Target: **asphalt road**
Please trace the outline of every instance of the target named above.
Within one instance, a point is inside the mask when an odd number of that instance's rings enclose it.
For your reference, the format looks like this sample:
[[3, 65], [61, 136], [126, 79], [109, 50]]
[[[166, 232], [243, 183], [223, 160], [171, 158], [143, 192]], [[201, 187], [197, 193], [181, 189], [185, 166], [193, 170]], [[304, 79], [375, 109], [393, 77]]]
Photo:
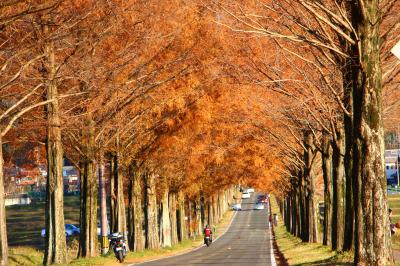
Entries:
[[193, 251], [180, 255], [159, 260], [152, 261], [135, 265], [151, 266], [166, 265], [260, 265], [276, 265], [271, 246], [271, 233], [268, 222], [268, 210], [253, 210], [254, 204], [256, 197], [253, 193], [251, 198], [242, 200], [242, 211], [238, 211], [229, 229], [226, 233], [216, 240], [208, 247], [204, 246]]

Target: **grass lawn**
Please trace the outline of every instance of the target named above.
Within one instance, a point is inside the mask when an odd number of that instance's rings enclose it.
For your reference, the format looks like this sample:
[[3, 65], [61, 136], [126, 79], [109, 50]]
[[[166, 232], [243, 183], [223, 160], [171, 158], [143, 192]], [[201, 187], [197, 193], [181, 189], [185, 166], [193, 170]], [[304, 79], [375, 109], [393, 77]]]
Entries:
[[[198, 238], [186, 240], [172, 247], [163, 248], [156, 250], [146, 250], [142, 252], [129, 252], [125, 260], [128, 263], [133, 263], [142, 262], [148, 260], [171, 256], [186, 252], [203, 244], [203, 236], [196, 237]], [[43, 252], [31, 247], [14, 247], [10, 249], [10, 266], [19, 265], [41, 265], [43, 258]], [[69, 253], [70, 262], [68, 265], [82, 266], [85, 265], [121, 265], [115, 258], [113, 253], [109, 252], [106, 256], [101, 256], [93, 258], [83, 259], [75, 259], [77, 243], [75, 239], [70, 246], [75, 248], [70, 248]], [[229, 225], [234, 213], [233, 211], [228, 211], [224, 215], [219, 224], [215, 226], [214, 236], [217, 237], [225, 232]]]
[[275, 198], [272, 198], [271, 203], [272, 213], [275, 213], [279, 215], [278, 226], [274, 228], [275, 238], [280, 251], [284, 256], [289, 265], [352, 265], [353, 258], [351, 253], [339, 253], [332, 251], [329, 246], [325, 246], [319, 243], [304, 243], [298, 238], [287, 232], [282, 220], [282, 218], [279, 212], [279, 208]]
[[[400, 221], [400, 195], [388, 195], [388, 199], [389, 207], [390, 208], [393, 210], [392, 218], [392, 222], [396, 223], [396, 222]], [[392, 244], [394, 249], [400, 250], [400, 232], [398, 229], [396, 233], [392, 238]]]
[[[6, 206], [7, 233], [8, 241], [10, 246], [26, 246], [33, 247], [37, 249], [44, 249], [44, 238], [41, 237], [41, 231], [45, 226], [45, 202], [35, 202], [30, 205], [14, 206]], [[79, 201], [79, 196], [66, 196], [64, 199], [64, 207], [65, 223], [75, 224], [79, 224], [79, 214], [80, 210]]]

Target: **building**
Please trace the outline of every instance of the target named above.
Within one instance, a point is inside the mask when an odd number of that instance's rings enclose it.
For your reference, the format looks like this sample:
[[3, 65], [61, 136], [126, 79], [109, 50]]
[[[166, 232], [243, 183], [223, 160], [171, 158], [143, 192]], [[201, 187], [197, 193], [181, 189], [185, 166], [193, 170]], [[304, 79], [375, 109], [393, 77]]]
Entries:
[[398, 172], [397, 170], [399, 167], [399, 163], [400, 149], [392, 149], [388, 150], [385, 150], [385, 166], [386, 176], [388, 184], [395, 185], [399, 183], [400, 176], [398, 176]]

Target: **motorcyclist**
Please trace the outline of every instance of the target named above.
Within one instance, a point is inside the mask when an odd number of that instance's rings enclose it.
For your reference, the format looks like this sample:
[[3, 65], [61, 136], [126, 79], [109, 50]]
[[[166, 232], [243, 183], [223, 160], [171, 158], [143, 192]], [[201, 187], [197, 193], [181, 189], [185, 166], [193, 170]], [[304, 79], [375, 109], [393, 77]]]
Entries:
[[207, 236], [208, 238], [209, 236], [211, 243], [212, 241], [212, 231], [210, 227], [208, 226], [210, 225], [206, 225], [205, 229], [204, 230], [204, 242]]

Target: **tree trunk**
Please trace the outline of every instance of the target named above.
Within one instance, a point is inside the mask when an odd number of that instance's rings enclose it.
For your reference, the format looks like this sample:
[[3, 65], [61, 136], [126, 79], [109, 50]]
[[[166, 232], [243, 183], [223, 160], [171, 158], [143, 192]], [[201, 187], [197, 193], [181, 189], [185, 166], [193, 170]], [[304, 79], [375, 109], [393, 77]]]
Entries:
[[92, 257], [97, 256], [97, 195], [95, 171], [95, 167], [93, 162], [85, 162], [81, 164], [81, 171], [80, 175], [81, 179], [81, 196], [80, 203], [81, 207], [80, 216], [80, 239], [79, 246], [78, 257]]
[[200, 201], [201, 213], [200, 211], [201, 219], [201, 229], [202, 227], [201, 235], [203, 232], [203, 228], [205, 228], [207, 219], [206, 214], [206, 212], [205, 208], [206, 208], [204, 195], [202, 191], [200, 194]]
[[170, 247], [171, 245], [171, 225], [170, 218], [169, 197], [169, 193], [168, 188], [166, 188], [163, 193], [161, 201], [161, 209], [162, 207], [161, 214], [161, 223], [160, 221], [161, 227], [160, 225], [161, 233], [161, 243], [162, 247]]
[[331, 221], [332, 215], [331, 211], [332, 199], [331, 193], [332, 181], [332, 148], [330, 144], [330, 139], [329, 141], [328, 136], [324, 135], [323, 139], [322, 148], [322, 164], [323, 168], [324, 190], [324, 212], [323, 235], [323, 245], [331, 245], [331, 234], [332, 219]]
[[306, 188], [305, 202], [306, 210], [306, 225], [305, 227], [306, 231], [304, 240], [307, 242], [311, 242], [315, 243], [318, 242], [317, 220], [316, 203], [314, 195], [315, 195], [315, 178], [313, 168], [313, 163], [315, 156], [314, 152], [313, 136], [311, 132], [305, 132], [305, 146], [307, 150], [305, 151], [304, 156], [305, 167], [304, 172], [304, 176]]
[[213, 213], [212, 199], [213, 198], [209, 197], [207, 203], [207, 221], [208, 225], [212, 228], [214, 226]]
[[287, 231], [290, 232], [292, 231], [292, 226], [291, 221], [292, 221], [291, 204], [291, 196], [287, 196], [285, 199], [285, 213], [286, 211], [285, 219], [285, 223]]
[[143, 226], [143, 210], [142, 206], [143, 188], [142, 177], [137, 167], [136, 162], [133, 162], [130, 166], [129, 170], [129, 174], [130, 178], [128, 192], [129, 190], [128, 221], [128, 227], [129, 235], [128, 237], [130, 249], [134, 251], [141, 251], [144, 249]]
[[156, 197], [155, 178], [156, 178], [155, 174], [151, 173], [145, 175], [146, 192], [146, 248], [151, 249], [158, 249], [159, 247], [158, 221], [158, 210], [157, 206]]
[[219, 221], [218, 204], [218, 196], [219, 195], [216, 194], [212, 195], [212, 202], [213, 206], [212, 207], [213, 213], [213, 217], [214, 227]]
[[176, 198], [176, 193], [170, 193], [169, 196], [169, 205], [170, 213], [171, 233], [171, 244], [174, 245], [178, 244], [178, 240], [177, 221], [177, 217]]
[[306, 242], [308, 238], [307, 231], [308, 233], [308, 229], [307, 227], [308, 223], [307, 216], [305, 198], [305, 179], [303, 175], [303, 173], [299, 173], [299, 179], [298, 196], [299, 216], [300, 220], [299, 227], [299, 235], [302, 240], [302, 241]]
[[117, 215], [117, 207], [116, 209], [117, 204], [117, 200], [115, 184], [116, 184], [115, 163], [114, 155], [111, 155], [110, 162], [110, 195], [109, 199], [110, 213], [110, 229], [111, 233], [118, 232]]
[[183, 193], [182, 192], [178, 192], [178, 235], [179, 241], [182, 241], [187, 239], [186, 223], [185, 218], [185, 198]]
[[195, 234], [198, 236], [202, 235], [203, 227], [202, 229], [201, 214], [201, 198], [199, 193], [196, 197], [195, 202], [195, 223], [196, 227]]
[[192, 202], [189, 198], [188, 203], [188, 215], [187, 213], [188, 221], [188, 233], [190, 239], [193, 235], [193, 229], [192, 225], [193, 221], [192, 216]]
[[94, 123], [89, 112], [85, 121], [85, 126], [82, 131], [82, 139], [84, 158], [82, 157], [80, 179], [81, 177], [80, 208], [80, 237], [78, 257], [92, 257], [97, 256], [97, 242], [98, 238], [97, 231], [97, 191], [95, 157]]
[[[352, 159], [353, 153], [352, 151], [353, 133], [352, 134], [353, 126], [352, 117], [344, 115], [345, 144], [345, 155], [344, 159], [345, 169], [345, 180], [346, 196], [345, 203], [345, 226], [343, 250], [347, 251], [351, 250], [353, 246], [354, 230], [354, 214], [353, 191], [353, 174]], [[352, 111], [352, 102], [351, 89], [345, 87], [344, 102], [347, 109]], [[346, 67], [347, 71], [351, 76], [351, 61], [347, 60], [350, 61], [345, 65], [350, 65], [350, 67]], [[348, 73], [344, 79], [346, 83], [351, 82], [351, 77], [347, 77]]]
[[353, 91], [354, 113], [354, 141], [353, 152], [358, 154], [352, 167], [356, 167], [354, 194], [355, 216], [355, 263], [359, 265], [394, 265], [391, 244], [387, 200], [386, 177], [384, 167], [384, 134], [382, 116], [382, 78], [380, 56], [380, 19], [379, 0], [361, 0], [352, 3], [352, 12], [353, 25], [360, 39], [358, 43], [358, 49], [354, 49], [353, 57], [359, 61], [353, 63], [354, 83]]
[[8, 265], [8, 249], [7, 234], [6, 217], [5, 202], [4, 195], [5, 197], [4, 188], [4, 173], [3, 169], [4, 165], [3, 155], [2, 144], [2, 133], [0, 129], [0, 265]]
[[295, 193], [293, 195], [293, 199], [292, 210], [294, 214], [293, 217], [292, 223], [294, 224], [293, 228], [294, 232], [294, 235], [298, 237], [301, 237], [302, 233], [301, 231], [302, 227], [301, 209], [300, 198], [300, 189], [297, 183], [296, 185], [297, 189], [295, 189]]
[[344, 189], [344, 155], [345, 151], [344, 146], [344, 131], [340, 124], [335, 132], [336, 138], [333, 142], [333, 152], [332, 156], [333, 174], [332, 178], [333, 182], [333, 191], [332, 230], [332, 249], [334, 250], [341, 251], [343, 248], [344, 234], [344, 213], [345, 209], [344, 202], [345, 198]]
[[[56, 263], [62, 264], [67, 262], [67, 254], [63, 205], [63, 177], [62, 173], [63, 161], [63, 152], [61, 138], [61, 130], [60, 115], [58, 97], [58, 91], [55, 78], [56, 72], [54, 46], [51, 42], [45, 45], [45, 58], [46, 80], [47, 100], [53, 100], [47, 107], [46, 113], [48, 125], [47, 126], [47, 140], [46, 145], [48, 170], [46, 191], [45, 225], [46, 229], [45, 252], [43, 263], [45, 265]], [[44, 26], [46, 33], [48, 30], [48, 26]]]

